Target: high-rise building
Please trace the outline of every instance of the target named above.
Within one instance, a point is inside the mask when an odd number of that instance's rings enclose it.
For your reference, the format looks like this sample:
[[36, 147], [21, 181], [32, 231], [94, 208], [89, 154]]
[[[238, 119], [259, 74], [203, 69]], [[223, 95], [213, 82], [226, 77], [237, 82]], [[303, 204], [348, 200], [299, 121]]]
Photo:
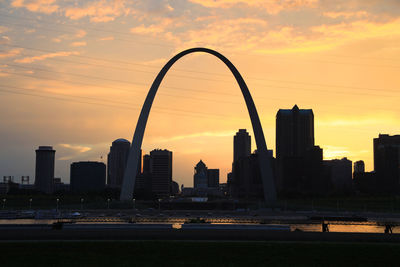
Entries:
[[251, 137], [245, 129], [239, 129], [239, 130], [234, 137], [234, 161], [232, 165], [232, 172], [228, 181], [230, 194], [236, 198], [250, 198], [248, 199], [262, 198], [263, 194], [263, 189], [259, 169], [258, 156], [257, 152], [251, 155]]
[[361, 160], [359, 161], [354, 162], [354, 177], [356, 174], [365, 173], [365, 165], [364, 161]]
[[327, 168], [328, 174], [332, 183], [333, 189], [335, 193], [339, 194], [343, 194], [350, 193], [353, 191], [352, 168], [352, 162], [346, 158], [341, 159], [325, 160], [324, 164]]
[[395, 194], [400, 193], [400, 135], [395, 135], [391, 136], [386, 134], [380, 134], [379, 137], [374, 139], [374, 169], [376, 174], [377, 184], [380, 193], [390, 193]]
[[[123, 179], [127, 161], [129, 155], [130, 143], [128, 140], [120, 138], [112, 142], [112, 146], [110, 147], [110, 151], [108, 155], [107, 163], [108, 167], [107, 172], [107, 183], [109, 187], [114, 188], [121, 188]], [[141, 155], [139, 158], [139, 162], [138, 175], [141, 171]]]
[[36, 156], [35, 179], [35, 188], [40, 191], [44, 193], [49, 194], [53, 193], [54, 187], [55, 151], [51, 146], [40, 146], [36, 151]]
[[219, 188], [219, 169], [209, 169], [207, 170], [208, 186], [210, 188]]
[[284, 157], [291, 157], [304, 156], [307, 150], [312, 148], [314, 145], [314, 117], [312, 109], [299, 109], [296, 104], [292, 109], [280, 109], [277, 114], [276, 119], [276, 156], [278, 160]]
[[207, 174], [208, 169], [204, 162], [201, 159], [196, 165], [194, 169], [195, 170], [194, 175], [194, 187], [195, 189], [199, 189], [201, 188], [206, 189], [208, 186], [208, 178]]
[[70, 187], [71, 191], [77, 193], [100, 192], [105, 189], [106, 177], [106, 165], [101, 162], [92, 162], [86, 161], [88, 162], [75, 162], [71, 164], [70, 171]]
[[172, 172], [172, 151], [156, 149], [150, 152], [150, 163], [151, 183], [151, 187], [153, 195], [158, 196], [169, 196], [171, 192]]
[[234, 153], [233, 151], [234, 157], [234, 162], [242, 158], [248, 157], [251, 153], [251, 138], [249, 134], [246, 130], [247, 129], [239, 129], [239, 130], [234, 137]]

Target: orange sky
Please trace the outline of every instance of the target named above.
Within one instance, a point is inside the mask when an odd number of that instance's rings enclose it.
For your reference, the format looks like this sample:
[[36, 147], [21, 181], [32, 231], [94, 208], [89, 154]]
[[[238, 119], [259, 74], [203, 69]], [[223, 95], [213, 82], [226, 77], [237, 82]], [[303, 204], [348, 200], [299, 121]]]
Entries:
[[[307, 0], [230, 0], [126, 1], [122, 0], [104, 1], [15, 0], [0, 2], [0, 175], [27, 175], [34, 177], [35, 148], [40, 145], [53, 145], [57, 150], [56, 175], [69, 182], [69, 163], [81, 160], [105, 160], [112, 141], [120, 137], [131, 140], [140, 109], [151, 83], [165, 62], [180, 50], [198, 46], [209, 47], [222, 53], [234, 63], [246, 81], [257, 107], [269, 148], [275, 149], [275, 116], [278, 108], [290, 108], [296, 103], [301, 108], [313, 108], [315, 117], [315, 140], [324, 150], [325, 159], [347, 157], [352, 160], [365, 160], [368, 171], [373, 169], [372, 139], [380, 133], [399, 134], [400, 110], [399, 104], [400, 94], [400, 3], [395, 0], [380, 1], [372, 0], [329, 1]], [[179, 184], [192, 185], [194, 165], [201, 159], [211, 168], [221, 168], [221, 182], [225, 181], [232, 163], [233, 135], [239, 128], [247, 128], [253, 134], [245, 105], [238, 86], [225, 66], [211, 55], [198, 54], [187, 56], [175, 64], [164, 80], [154, 103], [147, 126], [143, 147], [145, 153], [155, 148], [165, 148], [174, 151], [174, 178]]]

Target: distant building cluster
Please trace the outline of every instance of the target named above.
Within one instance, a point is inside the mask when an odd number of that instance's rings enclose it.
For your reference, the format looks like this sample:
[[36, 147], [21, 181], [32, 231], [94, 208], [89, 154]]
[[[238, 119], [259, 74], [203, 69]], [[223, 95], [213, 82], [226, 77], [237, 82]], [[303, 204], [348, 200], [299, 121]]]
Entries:
[[[373, 140], [374, 158], [374, 171], [366, 173], [364, 161], [353, 162], [346, 158], [329, 160], [324, 160], [322, 148], [315, 144], [314, 127], [314, 115], [312, 109], [301, 109], [296, 105], [291, 109], [280, 109], [276, 116], [276, 158], [273, 157], [273, 151], [269, 149], [268, 154], [274, 175], [279, 197], [345, 195], [354, 194], [377, 195], [400, 195], [400, 135], [381, 134]], [[173, 152], [165, 149], [155, 149], [144, 155], [140, 154], [134, 189], [134, 197], [141, 199], [153, 199], [174, 196], [207, 198], [211, 197], [255, 200], [264, 198], [257, 149], [252, 152], [251, 137], [246, 129], [239, 129], [233, 138], [233, 156], [232, 169], [227, 176], [227, 183], [220, 183], [220, 171], [216, 168], [210, 168], [201, 160], [194, 166], [193, 187], [180, 187], [173, 179]], [[70, 184], [64, 184], [59, 177], [54, 177], [56, 151], [50, 146], [39, 146], [36, 150], [35, 181], [30, 185], [30, 176], [21, 176], [21, 184], [16, 183], [13, 176], [4, 176], [0, 186], [0, 194], [5, 194], [12, 190], [28, 189], [50, 194], [61, 191], [75, 194], [100, 193], [109, 190], [117, 195], [121, 189], [131, 143], [124, 139], [118, 139], [112, 142], [107, 158], [107, 165], [102, 162], [91, 161], [73, 162], [70, 167]]]

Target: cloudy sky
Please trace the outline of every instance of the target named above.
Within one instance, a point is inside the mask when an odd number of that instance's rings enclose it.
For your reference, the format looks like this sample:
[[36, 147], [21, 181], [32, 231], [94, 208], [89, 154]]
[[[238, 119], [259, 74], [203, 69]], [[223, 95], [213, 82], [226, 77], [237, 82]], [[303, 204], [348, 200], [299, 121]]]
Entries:
[[[71, 162], [83, 160], [105, 161], [111, 142], [119, 137], [131, 140], [140, 109], [150, 85], [163, 64], [175, 54], [184, 49], [200, 46], [216, 49], [232, 61], [246, 80], [257, 107], [269, 148], [275, 149], [275, 115], [279, 108], [291, 108], [295, 103], [301, 108], [313, 108], [315, 117], [316, 144], [322, 146], [326, 159], [347, 157], [353, 160], [365, 160], [368, 171], [373, 169], [372, 139], [380, 133], [400, 134], [400, 0], [343, 0], [336, 1], [314, 0], [161, 0], [115, 1], [0, 0], [0, 176], [13, 175], [19, 180], [21, 175], [34, 176], [35, 149], [40, 145], [52, 145], [56, 150], [56, 175], [69, 183], [69, 166]], [[226, 174], [232, 165], [233, 135], [240, 128], [248, 129], [253, 137], [251, 126], [240, 90], [226, 67], [211, 55], [198, 54], [187, 56], [175, 64], [164, 80], [154, 103], [146, 130], [143, 148], [146, 153], [154, 148], [165, 148], [174, 151], [174, 180], [192, 186], [194, 166], [200, 158], [211, 168], [221, 168], [221, 182], [226, 181]]]

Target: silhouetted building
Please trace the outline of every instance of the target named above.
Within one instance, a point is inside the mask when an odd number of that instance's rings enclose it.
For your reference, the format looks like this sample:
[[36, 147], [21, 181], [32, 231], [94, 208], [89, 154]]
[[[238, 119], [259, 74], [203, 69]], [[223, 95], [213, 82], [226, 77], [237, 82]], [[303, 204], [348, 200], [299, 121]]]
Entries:
[[353, 192], [352, 166], [352, 162], [346, 158], [342, 158], [344, 159], [325, 160], [324, 165], [328, 167], [331, 182], [332, 182], [334, 193], [341, 194], [348, 194]]
[[199, 189], [201, 188], [206, 189], [208, 186], [208, 177], [207, 175], [208, 169], [205, 164], [202, 160], [200, 160], [195, 167], [194, 180], [194, 189]]
[[53, 193], [54, 189], [53, 183], [54, 181], [55, 156], [55, 150], [50, 146], [40, 146], [36, 151], [36, 156], [35, 179], [35, 186], [37, 190], [47, 194]]
[[277, 183], [278, 193], [285, 195], [294, 195], [298, 194], [305, 195], [324, 195], [328, 193], [331, 187], [329, 177], [329, 173], [323, 165], [323, 150], [318, 146], [314, 146], [314, 115], [312, 109], [299, 109], [296, 104], [292, 109], [281, 109], [277, 112], [276, 121], [276, 165]]
[[314, 146], [314, 115], [312, 109], [299, 109], [296, 104], [292, 109], [280, 109], [277, 114], [276, 119], [276, 156], [278, 160], [284, 157], [299, 157], [305, 156], [306, 152]]
[[106, 175], [106, 165], [101, 162], [92, 162], [86, 161], [88, 162], [75, 162], [71, 164], [70, 175], [70, 188], [72, 192], [79, 193], [100, 192], [105, 189]]
[[142, 173], [138, 174], [135, 181], [134, 196], [135, 198], [142, 199], [149, 199], [152, 197], [151, 188], [151, 183], [150, 162], [150, 155], [147, 154], [143, 156], [143, 168]]
[[172, 181], [171, 186], [171, 194], [175, 196], [179, 194], [180, 193], [179, 188], [179, 184], [177, 182], [173, 181]]
[[364, 173], [365, 171], [365, 165], [364, 161], [361, 160], [359, 161], [354, 162], [354, 175], [352, 176], [355, 176], [357, 174]]
[[129, 155], [130, 143], [128, 140], [120, 138], [112, 142], [112, 146], [110, 147], [110, 151], [108, 155], [107, 162], [107, 183], [109, 187], [114, 188], [120, 188], [122, 185], [123, 178], [127, 160]]
[[[234, 160], [232, 164], [232, 173], [228, 174], [227, 187], [226, 191], [235, 198], [241, 198], [254, 199], [263, 198], [263, 190], [257, 152], [256, 150], [252, 155], [251, 150], [251, 137], [245, 129], [239, 129], [239, 130], [234, 137], [234, 146], [233, 150], [234, 156]], [[270, 151], [268, 151], [268, 155], [270, 155]]]
[[386, 194], [400, 194], [400, 135], [396, 135], [392, 136], [385, 134], [380, 134], [378, 138], [374, 138], [374, 168], [376, 175], [378, 192]]
[[219, 169], [209, 169], [207, 170], [208, 186], [210, 188], [219, 188]]
[[377, 177], [375, 172], [354, 172], [354, 176], [353, 181], [355, 188], [358, 193], [370, 195], [375, 195], [379, 194], [379, 189], [378, 184]]
[[261, 179], [261, 175], [259, 169], [258, 154], [254, 153], [246, 157], [242, 157], [233, 163], [231, 187], [231, 193], [234, 198], [259, 199], [263, 198], [263, 188]]
[[251, 153], [251, 138], [249, 134], [246, 130], [247, 129], [239, 129], [239, 130], [234, 137], [234, 149], [233, 147], [234, 153], [233, 151], [234, 157], [234, 162], [240, 159], [241, 158], [248, 157]]
[[151, 182], [151, 186], [152, 194], [158, 197], [165, 196], [169, 196], [171, 192], [172, 172], [172, 151], [156, 149], [150, 152], [150, 164]]

